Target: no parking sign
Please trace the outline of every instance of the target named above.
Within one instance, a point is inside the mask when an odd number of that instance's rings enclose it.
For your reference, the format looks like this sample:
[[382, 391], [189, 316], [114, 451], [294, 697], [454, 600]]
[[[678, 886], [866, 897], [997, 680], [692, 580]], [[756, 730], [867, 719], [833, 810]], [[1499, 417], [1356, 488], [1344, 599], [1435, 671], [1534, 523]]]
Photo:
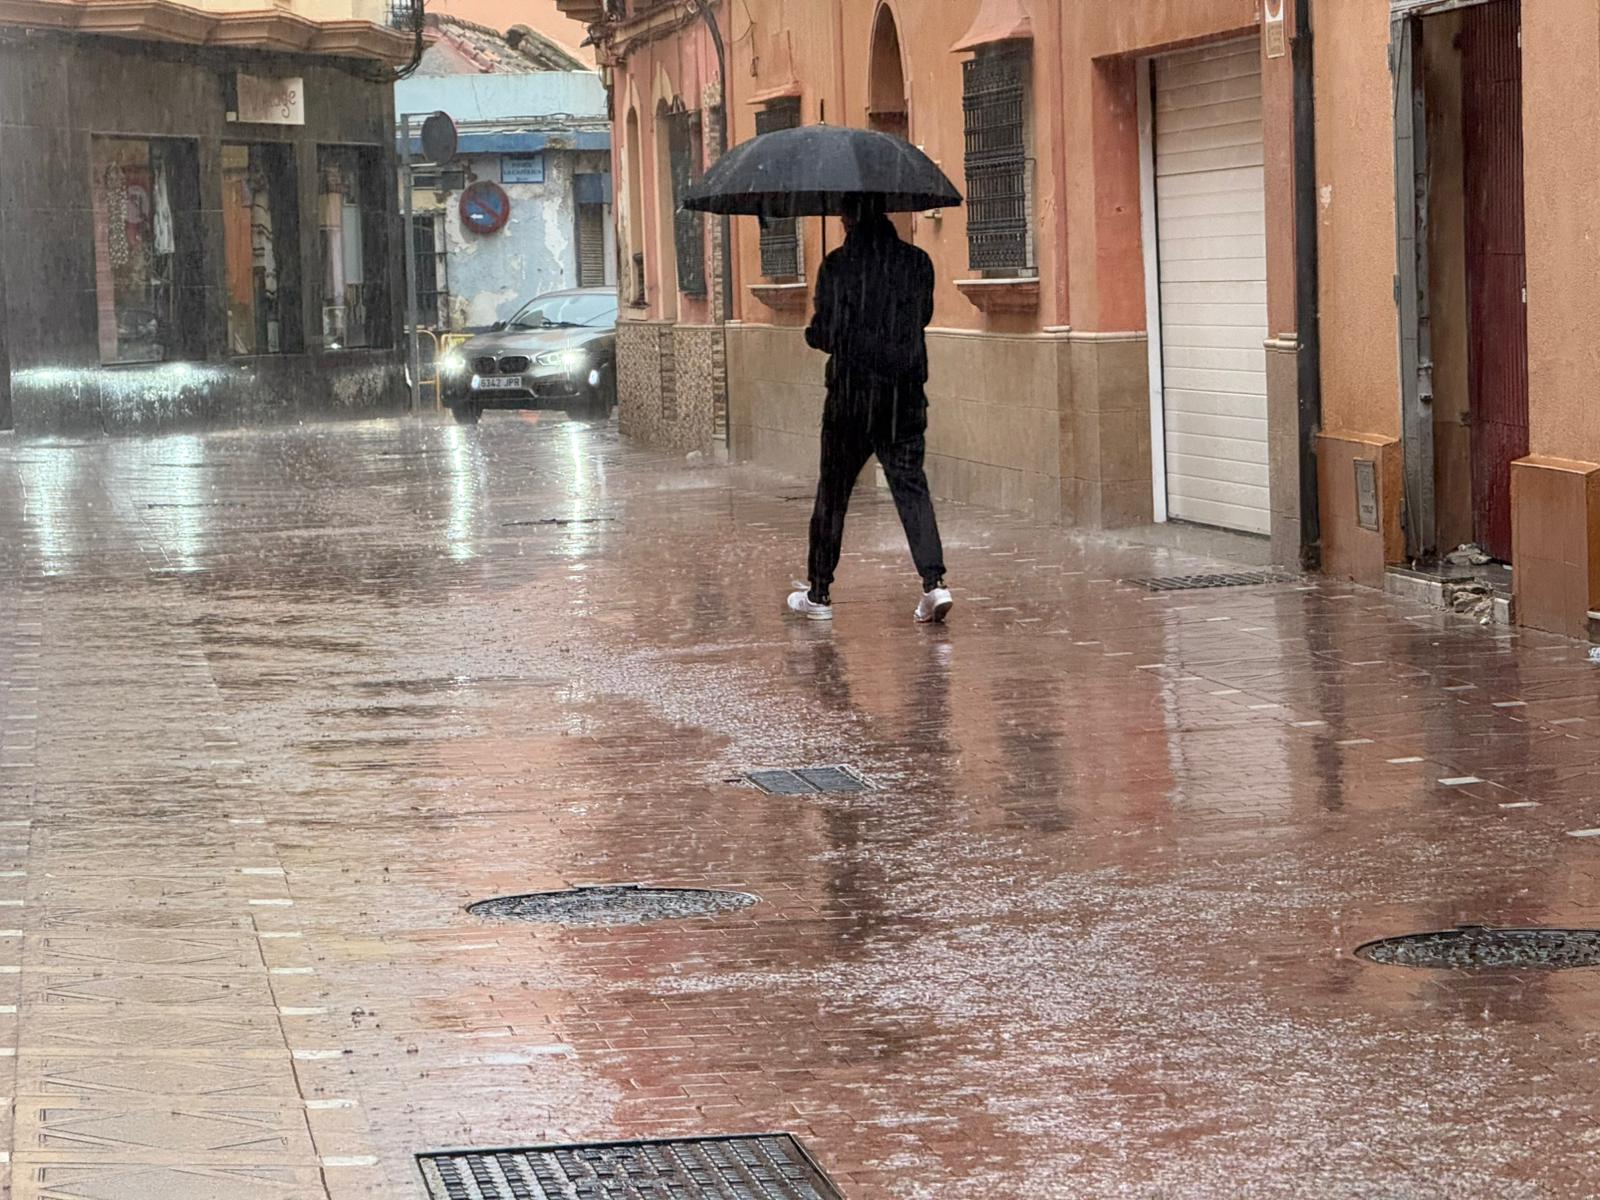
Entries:
[[471, 184], [464, 192], [459, 203], [459, 211], [462, 222], [469, 231], [481, 235], [491, 235], [501, 230], [508, 221], [511, 209], [510, 199], [503, 189], [496, 183], [481, 180]]

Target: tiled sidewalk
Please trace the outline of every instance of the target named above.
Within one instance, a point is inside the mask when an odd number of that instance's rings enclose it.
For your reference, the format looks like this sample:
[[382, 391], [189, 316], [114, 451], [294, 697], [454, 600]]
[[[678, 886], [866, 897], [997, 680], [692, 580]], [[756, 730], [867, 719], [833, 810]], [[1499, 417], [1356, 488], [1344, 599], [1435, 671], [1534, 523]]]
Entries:
[[[1600, 672], [1575, 643], [1478, 626], [1331, 582], [1153, 595], [1122, 579], [1216, 566], [957, 507], [943, 511], [958, 606], [948, 629], [914, 628], [915, 587], [890, 505], [869, 494], [852, 517], [834, 627], [790, 623], [781, 597], [803, 554], [805, 487], [627, 448], [607, 429], [547, 416], [488, 419], [477, 430], [404, 423], [84, 444], [0, 443], [0, 974], [8, 978], [0, 1066], [11, 1100], [10, 1190], [19, 1199], [421, 1198], [413, 1154], [424, 1149], [783, 1129], [799, 1136], [853, 1200], [995, 1197], [1532, 1197], [1600, 1192], [1595, 1126], [1600, 990], [1589, 972], [1466, 977], [1369, 966], [1349, 953], [1370, 937], [1464, 923], [1597, 925], [1600, 803]], [[595, 881], [731, 886], [762, 902], [717, 920], [600, 930], [493, 925], [464, 913], [471, 900]], [[752, 767], [852, 763], [880, 787], [854, 797], [769, 797], [729, 780]]]

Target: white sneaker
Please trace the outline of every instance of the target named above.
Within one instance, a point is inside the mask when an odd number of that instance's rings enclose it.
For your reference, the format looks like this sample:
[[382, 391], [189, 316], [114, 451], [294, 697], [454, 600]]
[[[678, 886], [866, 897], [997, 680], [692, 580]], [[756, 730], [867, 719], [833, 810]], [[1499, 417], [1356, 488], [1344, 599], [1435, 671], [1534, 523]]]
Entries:
[[953, 605], [953, 597], [948, 589], [939, 586], [925, 593], [918, 605], [914, 615], [917, 623], [939, 623], [944, 621]]
[[802, 587], [788, 595], [787, 606], [790, 611], [814, 621], [831, 621], [833, 617], [831, 604], [819, 604], [810, 600], [808, 588]]

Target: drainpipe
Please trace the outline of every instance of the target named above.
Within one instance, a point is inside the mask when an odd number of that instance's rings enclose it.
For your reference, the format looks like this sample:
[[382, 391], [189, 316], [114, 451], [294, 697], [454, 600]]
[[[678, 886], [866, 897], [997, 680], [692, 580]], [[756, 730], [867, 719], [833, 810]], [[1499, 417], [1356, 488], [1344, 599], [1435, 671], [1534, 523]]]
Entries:
[[[8, 330], [0, 324], [0, 432], [12, 430], [14, 426], [10, 361], [8, 348], [9, 338]], [[5, 263], [0, 255], [0, 323], [4, 322], [7, 309]], [[6, 223], [5, 209], [0, 206], [0, 246], [6, 245], [4, 228]]]
[[417, 269], [415, 249], [414, 210], [414, 180], [410, 143], [410, 114], [401, 114], [401, 152], [400, 171], [403, 190], [402, 205], [404, 272], [406, 287], [407, 367], [409, 390], [409, 411], [415, 415], [421, 411], [420, 388], [420, 351], [418, 325], [420, 317], [417, 300]]
[[1321, 568], [1320, 515], [1316, 444], [1322, 421], [1320, 341], [1317, 178], [1316, 174], [1314, 49], [1311, 0], [1295, 0], [1295, 34], [1292, 47], [1294, 131], [1296, 298], [1297, 328], [1298, 435], [1302, 566], [1311, 571]]
[[[833, 28], [835, 91], [839, 112], [839, 123], [848, 126], [852, 123], [847, 98], [847, 75], [845, 59], [845, 25], [844, 4], [836, 3], [831, 6], [833, 10]], [[821, 256], [825, 260], [829, 252], [829, 219], [824, 216], [819, 219]], [[827, 124], [827, 99], [819, 100], [819, 118], [822, 124]], [[876, 9], [872, 19], [875, 27]]]
[[[847, 77], [845, 61], [845, 18], [842, 4], [833, 5], [835, 85], [838, 102], [843, 115], [843, 124], [850, 125], [850, 113], [846, 97]], [[874, 13], [874, 25], [876, 20], [876, 13]]]
[[1052, 156], [1057, 176], [1053, 182], [1056, 189], [1055, 236], [1056, 240], [1056, 262], [1054, 287], [1056, 309], [1053, 322], [1059, 326], [1067, 326], [1071, 323], [1068, 256], [1069, 223], [1067, 201], [1066, 67], [1068, 61], [1066, 31], [1067, 5], [1056, 4], [1052, 6], [1055, 26], [1055, 53], [1052, 68], [1054, 74], [1052, 126], [1051, 130]]

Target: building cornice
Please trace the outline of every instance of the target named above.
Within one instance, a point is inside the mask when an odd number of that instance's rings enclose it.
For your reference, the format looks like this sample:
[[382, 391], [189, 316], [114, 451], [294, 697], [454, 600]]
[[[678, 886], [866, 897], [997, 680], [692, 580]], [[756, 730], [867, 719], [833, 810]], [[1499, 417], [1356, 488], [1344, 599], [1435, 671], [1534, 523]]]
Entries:
[[[598, 0], [557, 0], [558, 10], [573, 19], [585, 22], [591, 32], [588, 41], [596, 47], [598, 61], [601, 66], [614, 67], [623, 64], [630, 56], [646, 46], [680, 32], [700, 19], [698, 10], [690, 0], [660, 0], [643, 11], [627, 16], [610, 15]], [[707, 0], [707, 7], [714, 10], [722, 7], [722, 0]]]
[[219, 48], [263, 50], [371, 60], [398, 67], [411, 61], [414, 45], [413, 35], [359, 20], [313, 21], [280, 9], [225, 12], [206, 11], [168, 0], [0, 0], [0, 27], [7, 26], [102, 35]]

